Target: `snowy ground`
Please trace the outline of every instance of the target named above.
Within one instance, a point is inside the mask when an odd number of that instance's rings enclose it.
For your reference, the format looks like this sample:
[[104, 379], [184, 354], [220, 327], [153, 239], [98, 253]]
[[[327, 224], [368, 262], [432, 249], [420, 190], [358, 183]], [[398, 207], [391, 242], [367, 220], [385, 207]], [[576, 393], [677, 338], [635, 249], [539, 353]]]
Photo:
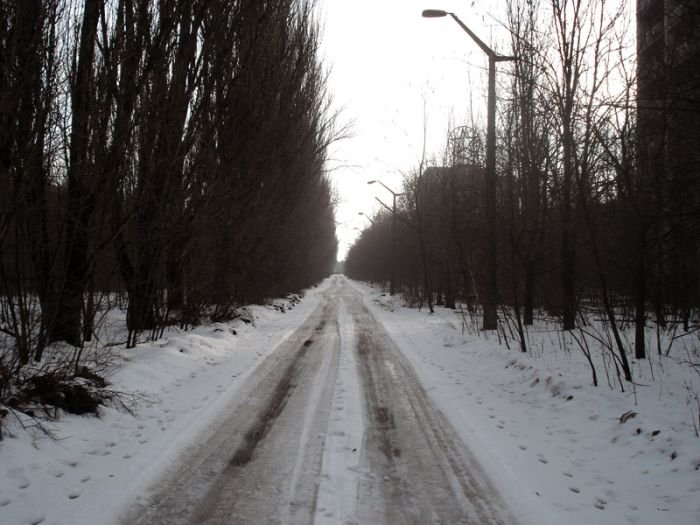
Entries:
[[[365, 295], [365, 303], [412, 365], [425, 390], [479, 460], [521, 524], [651, 524], [697, 525], [700, 521], [700, 440], [695, 435], [691, 415], [698, 407], [688, 403], [700, 390], [698, 374], [681, 362], [687, 355], [635, 365], [635, 378], [643, 385], [625, 394], [608, 387], [601, 368], [602, 386], [592, 388], [587, 365], [579, 350], [554, 350], [544, 337], [533, 356], [506, 350], [495, 341], [462, 333], [460, 318], [450, 311], [438, 309], [434, 315], [400, 307], [395, 301], [362, 284], [352, 284]], [[255, 326], [241, 323], [208, 325], [189, 332], [170, 331], [160, 341], [121, 352], [122, 360], [110, 379], [115, 390], [139, 392], [143, 397], [134, 415], [104, 407], [101, 419], [68, 415], [50, 426], [57, 440], [51, 440], [35, 429], [23, 430], [17, 421], [9, 420], [9, 429], [16, 437], [0, 441], [0, 524], [36, 523], [67, 524], [115, 523], [125, 509], [154, 483], [219, 415], [257, 365], [290, 335], [319, 304], [320, 293], [330, 285], [329, 281], [308, 292], [300, 304], [284, 313], [268, 307], [252, 307]], [[335, 506], [336, 521], [317, 511], [317, 523], [341, 523], [355, 495], [342, 493], [352, 489], [357, 456], [352, 453], [362, 439], [363, 414], [361, 385], [351, 342], [356, 339], [347, 311], [342, 308], [339, 315], [342, 344], [338, 383], [342, 385], [333, 400], [347, 417], [331, 420], [326, 439], [318, 507]], [[631, 409], [638, 415], [621, 424], [620, 416]]]
[[[692, 399], [700, 390], [700, 376], [683, 362], [688, 357], [678, 349], [676, 358], [659, 358], [652, 355], [652, 367], [644, 363], [633, 363], [637, 388], [624, 394], [607, 386], [600, 359], [596, 362], [603, 386], [593, 387], [589, 370], [581, 350], [559, 351], [549, 337], [532, 337], [541, 343], [535, 357], [507, 350], [502, 346], [474, 335], [462, 335], [462, 320], [452, 311], [438, 308], [434, 315], [400, 307], [397, 302], [363, 285], [354, 284], [368, 295], [372, 310], [411, 361], [418, 376], [470, 449], [474, 452], [522, 524], [651, 524], [697, 525], [700, 521], [700, 440], [695, 434], [691, 413], [697, 418], [698, 405]], [[629, 410], [638, 415], [621, 424], [620, 417]]]
[[24, 524], [91, 525], [116, 523], [119, 515], [168, 469], [178, 462], [179, 456], [218, 417], [218, 413], [257, 365], [306, 318], [318, 303], [318, 295], [313, 289], [300, 304], [284, 313], [270, 307], [250, 307], [255, 326], [241, 322], [203, 326], [189, 332], [169, 331], [161, 340], [121, 352], [121, 364], [109, 378], [111, 389], [139, 393], [143, 399], [136, 405], [134, 416], [112, 408], [101, 408], [101, 418], [66, 415], [58, 422], [46, 424], [57, 439], [53, 441], [36, 429], [25, 431], [12, 419], [5, 418], [16, 439], [7, 438], [0, 442], [0, 521], [2, 525]]

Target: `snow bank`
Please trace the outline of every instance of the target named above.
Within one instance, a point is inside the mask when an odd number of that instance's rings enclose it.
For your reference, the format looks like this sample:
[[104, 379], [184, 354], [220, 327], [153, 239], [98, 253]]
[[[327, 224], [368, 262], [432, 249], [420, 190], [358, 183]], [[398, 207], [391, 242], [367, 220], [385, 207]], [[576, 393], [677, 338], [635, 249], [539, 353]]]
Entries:
[[[318, 304], [318, 288], [308, 292], [304, 300], [290, 309], [281, 302], [248, 308], [252, 323], [235, 322], [209, 324], [186, 332], [175, 329], [168, 330], [162, 339], [129, 350], [119, 349], [116, 356], [117, 364], [108, 378], [112, 390], [137, 393], [138, 398], [132, 414], [114, 407], [100, 408], [100, 418], [65, 415], [57, 422], [43, 422], [56, 439], [51, 439], [35, 427], [23, 428], [21, 423], [32, 424], [26, 417], [21, 421], [11, 415], [5, 419], [13, 436], [0, 441], [0, 523], [7, 525], [35, 524], [88, 525], [115, 523], [119, 515], [130, 502], [147, 494], [147, 489], [216, 418], [219, 410], [232, 398], [244, 380], [275, 346], [296, 329]], [[126, 335], [112, 332], [111, 338], [126, 340]], [[111, 318], [113, 324], [123, 327], [123, 320]]]

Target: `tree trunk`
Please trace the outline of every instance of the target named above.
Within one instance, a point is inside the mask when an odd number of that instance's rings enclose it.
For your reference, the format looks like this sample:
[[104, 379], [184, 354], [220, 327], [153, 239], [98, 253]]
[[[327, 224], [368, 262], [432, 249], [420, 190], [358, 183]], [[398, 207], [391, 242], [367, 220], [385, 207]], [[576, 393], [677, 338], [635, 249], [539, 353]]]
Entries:
[[523, 307], [523, 321], [524, 325], [529, 326], [533, 325], [534, 321], [534, 268], [532, 263], [528, 261], [525, 266], [524, 284]]
[[[642, 359], [646, 357], [645, 344], [645, 329], [646, 315], [645, 308], [646, 286], [646, 276], [644, 255], [642, 250], [637, 255], [637, 259], [635, 267], [635, 295], [634, 299], [635, 305], [635, 358]], [[645, 244], [642, 241], [641, 245]]]
[[563, 127], [563, 158], [564, 170], [562, 184], [561, 211], [561, 242], [560, 246], [561, 264], [560, 270], [562, 298], [561, 305], [562, 324], [564, 330], [571, 330], [575, 328], [576, 301], [575, 284], [575, 266], [576, 262], [575, 239], [575, 233], [573, 221], [572, 190], [574, 176], [573, 149], [574, 149], [571, 116], [570, 112], [564, 120]]
[[71, 107], [72, 117], [70, 143], [70, 163], [68, 169], [67, 199], [68, 203], [66, 231], [64, 284], [50, 340], [63, 340], [72, 345], [77, 346], [81, 344], [81, 320], [88, 267], [88, 230], [93, 206], [89, 189], [87, 157], [91, 92], [91, 81], [94, 65], [94, 55], [97, 25], [103, 0], [85, 0], [78, 55], [71, 93]]

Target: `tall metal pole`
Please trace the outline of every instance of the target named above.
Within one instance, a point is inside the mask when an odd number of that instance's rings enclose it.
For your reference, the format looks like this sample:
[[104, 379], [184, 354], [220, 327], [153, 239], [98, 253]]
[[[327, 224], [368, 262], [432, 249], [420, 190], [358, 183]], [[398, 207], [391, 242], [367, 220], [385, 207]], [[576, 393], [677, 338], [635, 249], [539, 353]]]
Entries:
[[428, 18], [436, 18], [450, 16], [488, 56], [489, 62], [487, 117], [486, 169], [484, 180], [484, 199], [486, 226], [487, 244], [486, 248], [485, 289], [483, 304], [483, 330], [497, 330], [497, 307], [498, 299], [496, 218], [496, 188], [497, 184], [496, 167], [496, 147], [495, 124], [496, 94], [496, 62], [509, 61], [515, 60], [515, 57], [499, 55], [480, 39], [453, 13], [440, 10], [429, 9], [423, 11], [422, 16]]
[[494, 54], [489, 54], [488, 98], [487, 107], [486, 170], [484, 184], [484, 192], [487, 244], [485, 296], [483, 303], [483, 330], [497, 330], [497, 296], [498, 292], [497, 279], [496, 200], [496, 162], [495, 111], [496, 98], [495, 93], [495, 65], [496, 59]]
[[391, 269], [390, 276], [390, 296], [393, 296], [395, 292], [395, 279], [397, 255], [397, 243], [396, 222], [397, 218], [396, 211], [396, 202], [397, 194], [392, 192], [393, 197], [392, 214], [392, 240], [393, 244], [392, 255]]
[[[391, 209], [392, 217], [392, 244], [393, 246], [391, 258], [390, 281], [390, 295], [395, 295], [395, 282], [397, 259], [398, 242], [396, 228], [397, 215], [396, 210], [396, 203], [397, 197], [405, 195], [402, 193], [397, 193], [379, 180], [371, 180], [366, 183], [370, 185], [373, 184], [378, 183], [393, 195], [393, 204]], [[376, 200], [383, 204], [379, 199]]]

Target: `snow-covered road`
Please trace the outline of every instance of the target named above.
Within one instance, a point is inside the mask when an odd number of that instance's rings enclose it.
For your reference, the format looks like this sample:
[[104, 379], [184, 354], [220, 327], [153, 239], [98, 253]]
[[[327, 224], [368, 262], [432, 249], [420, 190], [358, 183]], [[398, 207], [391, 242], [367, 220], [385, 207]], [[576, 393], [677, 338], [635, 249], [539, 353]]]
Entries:
[[132, 524], [359, 523], [471, 523], [514, 523], [479, 465], [438, 410], [430, 402], [411, 367], [364, 304], [363, 295], [338, 275], [322, 293], [320, 304], [302, 324], [261, 363], [222, 412], [223, 416], [207, 435], [181, 454], [183, 460], [158, 483], [149, 499], [134, 506], [121, 522]]

